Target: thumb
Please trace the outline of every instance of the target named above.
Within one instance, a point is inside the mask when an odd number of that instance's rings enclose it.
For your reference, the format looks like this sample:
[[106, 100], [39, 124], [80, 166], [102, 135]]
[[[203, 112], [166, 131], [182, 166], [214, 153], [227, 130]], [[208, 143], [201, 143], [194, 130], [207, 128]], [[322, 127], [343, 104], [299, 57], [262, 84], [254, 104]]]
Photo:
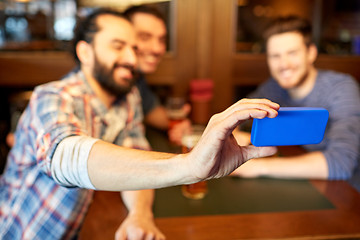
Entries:
[[251, 145], [247, 145], [249, 146], [243, 146], [241, 147], [242, 149], [244, 160], [246, 161], [250, 159], [256, 158], [260, 158], [269, 156], [273, 155], [277, 152], [277, 148], [275, 147], [258, 147]]

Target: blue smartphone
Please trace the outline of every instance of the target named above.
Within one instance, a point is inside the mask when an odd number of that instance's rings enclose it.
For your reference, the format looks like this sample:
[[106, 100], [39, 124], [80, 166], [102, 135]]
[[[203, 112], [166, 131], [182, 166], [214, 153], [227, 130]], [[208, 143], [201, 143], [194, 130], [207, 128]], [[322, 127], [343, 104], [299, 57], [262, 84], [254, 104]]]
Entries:
[[278, 116], [274, 118], [254, 119], [253, 121], [251, 133], [251, 141], [254, 146], [275, 146], [298, 145], [317, 144], [321, 142], [324, 136], [325, 131], [329, 116], [329, 112], [325, 108], [293, 107], [281, 107], [278, 112]]

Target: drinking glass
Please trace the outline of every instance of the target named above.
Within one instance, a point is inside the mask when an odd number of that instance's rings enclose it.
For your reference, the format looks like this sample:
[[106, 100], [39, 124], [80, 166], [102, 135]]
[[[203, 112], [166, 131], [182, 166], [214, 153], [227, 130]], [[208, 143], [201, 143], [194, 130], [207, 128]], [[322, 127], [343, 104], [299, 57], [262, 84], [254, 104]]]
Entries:
[[167, 99], [166, 105], [166, 109], [169, 120], [170, 121], [169, 126], [170, 130], [175, 124], [179, 123], [186, 118], [186, 112], [184, 112], [185, 99], [180, 97], [171, 97]]
[[[190, 130], [183, 135], [182, 140], [182, 153], [186, 153], [190, 151], [197, 143], [201, 137], [202, 134], [205, 128], [204, 126], [198, 125], [193, 125]], [[207, 185], [207, 181], [201, 181], [201, 182], [185, 185], [182, 186], [182, 194], [186, 197], [190, 199], [200, 199], [204, 198], [208, 191]]]

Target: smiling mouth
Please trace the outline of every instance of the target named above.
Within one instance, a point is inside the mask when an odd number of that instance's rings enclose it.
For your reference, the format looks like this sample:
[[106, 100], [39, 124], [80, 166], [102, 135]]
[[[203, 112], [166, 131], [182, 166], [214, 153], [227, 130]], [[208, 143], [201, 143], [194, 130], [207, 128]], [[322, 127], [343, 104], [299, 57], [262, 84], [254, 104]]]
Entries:
[[143, 58], [146, 63], [152, 64], [156, 64], [159, 60], [159, 56], [157, 56], [152, 54], [150, 55], [144, 55]]
[[294, 71], [292, 70], [284, 70], [280, 71], [280, 76], [287, 79], [292, 77], [294, 73]]
[[114, 69], [114, 77], [116, 78], [120, 78], [124, 80], [126, 82], [131, 82], [133, 80], [134, 76], [134, 72], [128, 69], [129, 68], [118, 67]]
[[115, 72], [115, 71], [123, 78], [132, 79], [134, 76], [135, 69], [134, 66], [126, 64], [116, 64], [113, 68], [113, 72]]

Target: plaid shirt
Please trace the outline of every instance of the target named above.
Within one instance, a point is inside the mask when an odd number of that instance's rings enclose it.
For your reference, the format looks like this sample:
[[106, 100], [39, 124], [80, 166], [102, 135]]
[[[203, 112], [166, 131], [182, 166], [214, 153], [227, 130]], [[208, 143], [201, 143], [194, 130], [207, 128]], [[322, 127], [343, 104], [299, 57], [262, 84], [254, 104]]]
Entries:
[[28, 106], [19, 122], [16, 133], [16, 143], [9, 155], [5, 172], [0, 179], [0, 239], [72, 239], [78, 231], [93, 196], [93, 190], [83, 189], [76, 186], [66, 187], [56, 184], [51, 174], [51, 160], [58, 143], [67, 136], [76, 135], [84, 135], [105, 140], [123, 146], [142, 149], [149, 149], [149, 145], [144, 136], [144, 129], [142, 123], [143, 117], [139, 93], [135, 87], [126, 97], [115, 102], [108, 110], [96, 96], [85, 79], [84, 74], [80, 71], [70, 75], [63, 80], [50, 83], [40, 86], [35, 89]]

